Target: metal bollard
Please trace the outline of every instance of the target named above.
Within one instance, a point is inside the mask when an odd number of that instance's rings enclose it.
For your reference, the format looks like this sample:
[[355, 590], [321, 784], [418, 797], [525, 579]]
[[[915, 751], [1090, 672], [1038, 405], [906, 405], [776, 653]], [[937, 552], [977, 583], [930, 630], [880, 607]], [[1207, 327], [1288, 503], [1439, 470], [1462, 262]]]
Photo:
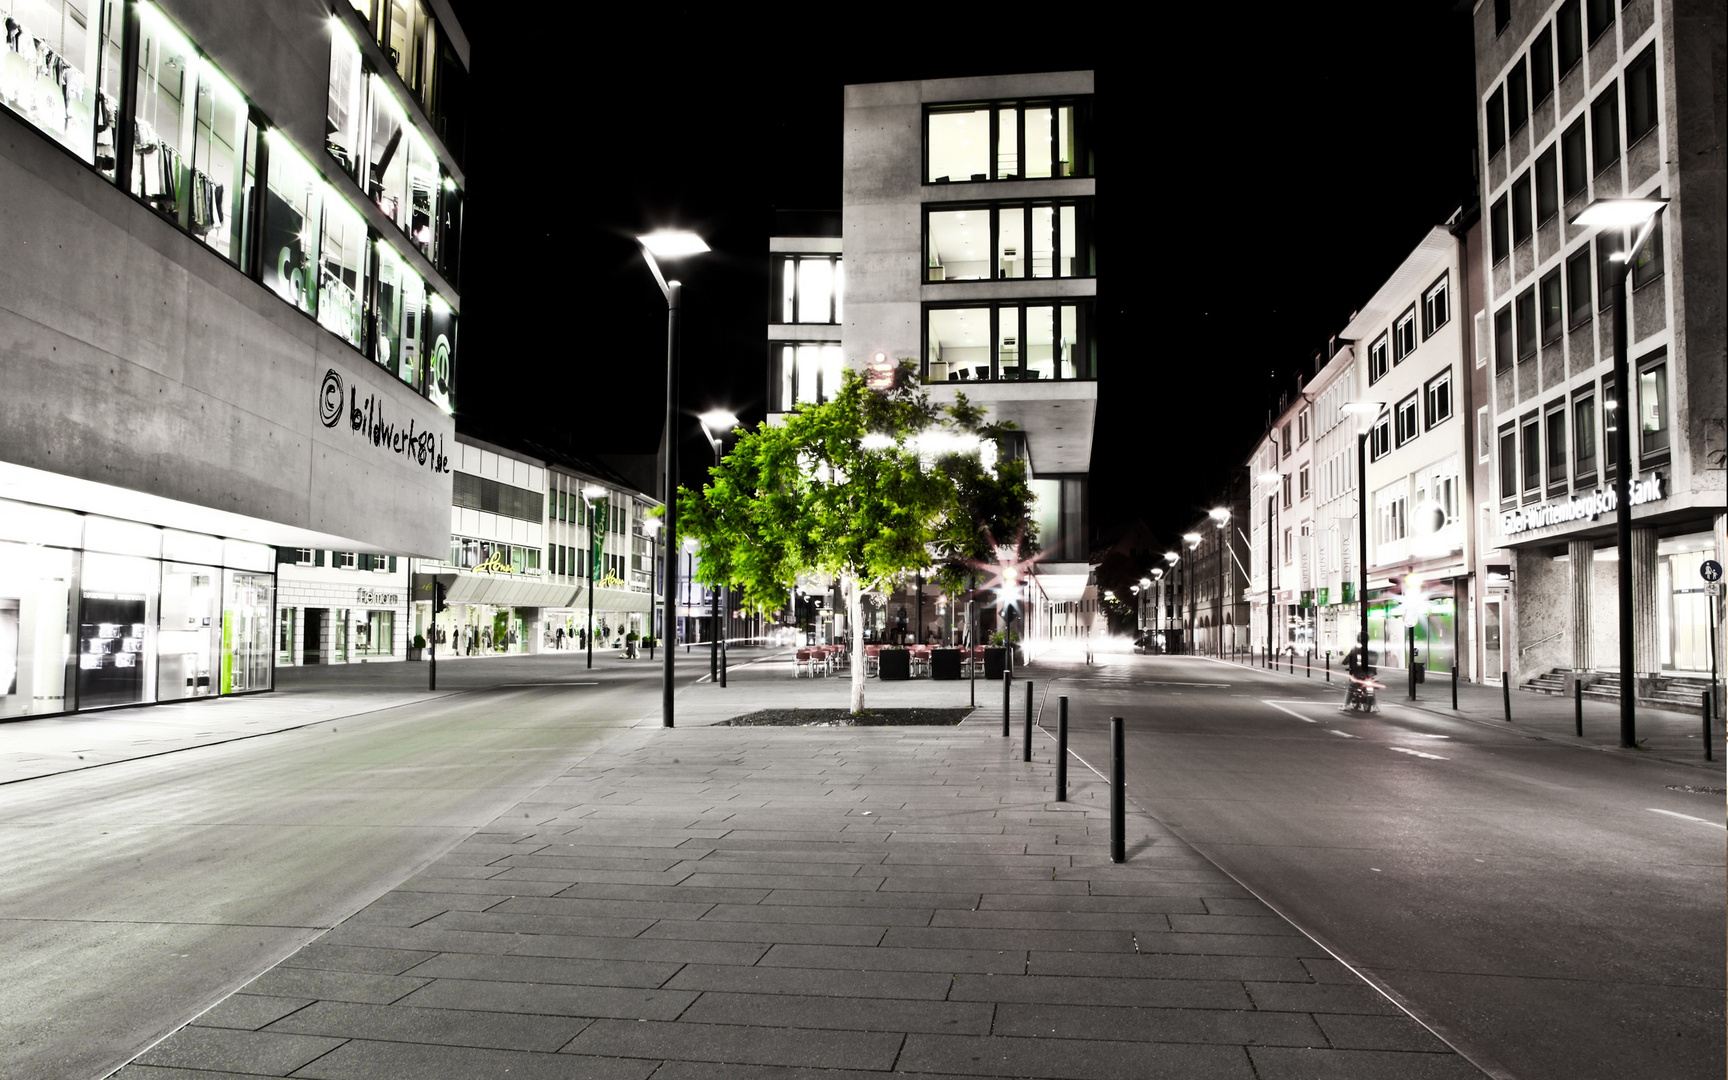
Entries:
[[1110, 795], [1111, 849], [1111, 859], [1113, 863], [1125, 862], [1125, 775], [1124, 752], [1124, 717], [1111, 717], [1111, 791]]
[[1330, 684], [1330, 662], [1331, 650], [1327, 650], [1325, 657], [1325, 678], [1327, 683]]
[[1305, 677], [1312, 678], [1312, 649], [1308, 649], [1305, 664]]
[[1502, 677], [1504, 716], [1506, 722], [1511, 722], [1512, 718], [1511, 709], [1510, 676], [1509, 672], [1503, 672]]
[[1458, 659], [1455, 654], [1451, 663], [1451, 678], [1452, 708], [1456, 711], [1458, 708], [1458, 698], [1459, 668]]
[[1033, 701], [1033, 682], [1029, 678], [1025, 684], [1025, 707], [1023, 727], [1023, 761], [1029, 763], [1032, 759]]
[[1056, 802], [1067, 802], [1067, 759], [1068, 723], [1068, 696], [1060, 696], [1059, 700], [1056, 767]]
[[1002, 711], [1002, 736], [1006, 738], [1010, 736], [1010, 708], [1012, 675], [1010, 671], [1005, 668], [1002, 675], [1003, 688]]
[[1712, 732], [1712, 717], [1713, 689], [1702, 694], [1702, 725], [1704, 756], [1706, 761], [1713, 761]]
[[1574, 684], [1575, 696], [1575, 736], [1583, 737], [1583, 733], [1582, 679], [1575, 677]]

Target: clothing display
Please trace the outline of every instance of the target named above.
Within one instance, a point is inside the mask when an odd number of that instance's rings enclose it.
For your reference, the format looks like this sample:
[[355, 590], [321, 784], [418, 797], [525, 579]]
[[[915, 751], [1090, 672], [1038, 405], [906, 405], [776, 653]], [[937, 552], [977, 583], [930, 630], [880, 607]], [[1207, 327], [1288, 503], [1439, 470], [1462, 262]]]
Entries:
[[58, 137], [88, 157], [92, 125], [92, 112], [85, 102], [86, 80], [83, 71], [69, 62], [54, 49], [47, 39], [37, 38], [15, 19], [9, 16], [4, 20], [5, 48], [0, 53], [0, 101], [28, 117], [39, 127]]

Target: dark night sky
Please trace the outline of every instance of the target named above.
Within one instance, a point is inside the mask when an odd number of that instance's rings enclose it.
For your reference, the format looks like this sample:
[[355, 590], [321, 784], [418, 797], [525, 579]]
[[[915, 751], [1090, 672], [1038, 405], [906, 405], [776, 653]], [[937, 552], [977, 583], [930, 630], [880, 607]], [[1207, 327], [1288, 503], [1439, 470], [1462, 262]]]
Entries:
[[[753, 423], [765, 411], [768, 236], [776, 209], [839, 209], [842, 88], [846, 83], [1085, 68], [1095, 69], [1101, 398], [1093, 461], [1093, 530], [1141, 517], [1162, 537], [1181, 533], [1222, 491], [1227, 466], [1241, 461], [1264, 430], [1269, 405], [1432, 227], [1471, 197], [1473, 121], [1469, 11], [1454, 0], [1229, 8], [1225, 22], [1197, 13], [1086, 21], [1063, 33], [1073, 7], [1041, 5], [1035, 22], [1007, 8], [887, 17], [853, 5], [832, 17], [798, 9], [634, 5], [596, 20], [592, 5], [527, 7], [452, 0], [472, 40], [473, 118], [469, 141], [459, 408], [477, 427], [569, 445], [576, 453], [652, 453], [659, 440], [663, 403], [664, 304], [632, 238], [657, 226], [696, 228], [716, 250], [684, 269], [687, 314], [682, 401], [688, 414], [725, 404]], [[708, 452], [698, 434], [684, 444], [687, 483]]]

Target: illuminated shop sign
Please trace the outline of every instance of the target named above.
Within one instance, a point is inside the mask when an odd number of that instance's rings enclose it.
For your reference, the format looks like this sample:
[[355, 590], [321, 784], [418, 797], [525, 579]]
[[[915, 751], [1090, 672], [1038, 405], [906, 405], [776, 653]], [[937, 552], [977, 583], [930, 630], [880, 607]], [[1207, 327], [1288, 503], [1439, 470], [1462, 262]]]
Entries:
[[[1516, 509], [1502, 514], [1502, 535], [1513, 536], [1528, 530], [1584, 520], [1594, 520], [1602, 515], [1616, 512], [1618, 494], [1611, 488], [1599, 488], [1593, 491], [1525, 508]], [[1647, 479], [1634, 481], [1631, 487], [1631, 504], [1637, 506], [1665, 498], [1664, 479], [1660, 473], [1654, 473]]]
[[360, 587], [357, 591], [357, 605], [364, 607], [374, 607], [393, 606], [401, 603], [401, 594], [390, 592], [381, 592]]
[[333, 368], [326, 371], [318, 392], [319, 419], [326, 428], [336, 428], [342, 423], [345, 413], [349, 430], [375, 447], [401, 456], [436, 473], [450, 473], [449, 459], [443, 452], [443, 437], [433, 432], [417, 430], [417, 420], [410, 417], [406, 428], [386, 418], [384, 398], [372, 393], [362, 400], [358, 396], [358, 386], [345, 388], [343, 376]]

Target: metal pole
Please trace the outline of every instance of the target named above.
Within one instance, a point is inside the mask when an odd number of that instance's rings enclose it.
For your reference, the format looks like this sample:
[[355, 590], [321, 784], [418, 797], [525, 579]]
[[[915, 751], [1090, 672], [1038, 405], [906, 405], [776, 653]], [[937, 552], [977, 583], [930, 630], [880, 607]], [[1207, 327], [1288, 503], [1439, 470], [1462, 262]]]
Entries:
[[720, 686], [724, 689], [727, 685], [728, 657], [730, 620], [730, 594], [729, 585], [721, 585], [720, 590], [723, 599], [722, 610], [722, 634], [720, 640]]
[[1454, 653], [1451, 666], [1451, 684], [1452, 708], [1456, 711], [1458, 707], [1459, 661], [1455, 638]]
[[1023, 762], [1030, 762], [1032, 758], [1033, 702], [1033, 683], [1029, 678], [1025, 684], [1025, 707], [1023, 723]]
[[1010, 734], [1010, 713], [1012, 672], [1005, 667], [1002, 674], [1003, 693], [1002, 698], [1002, 737], [1007, 738]]
[[1702, 694], [1702, 733], [1705, 761], [1713, 761], [1712, 730], [1712, 701], [1714, 694], [1713, 689]]
[[676, 520], [676, 512], [679, 447], [677, 424], [678, 375], [681, 313], [681, 283], [674, 281], [667, 284], [668, 325], [666, 367], [666, 395], [664, 429], [666, 447], [663, 497], [665, 510], [663, 527], [665, 568], [662, 597], [664, 642], [662, 705], [663, 727], [674, 728], [674, 676], [676, 633], [676, 591], [678, 582]]
[[719, 676], [718, 651], [719, 625], [719, 585], [710, 586], [710, 681], [717, 681]]
[[1502, 678], [1504, 718], [1507, 723], [1512, 721], [1510, 687], [1511, 677], [1509, 671], [1503, 671]]
[[1272, 667], [1274, 642], [1273, 633], [1274, 589], [1274, 537], [1277, 494], [1275, 490], [1268, 498], [1267, 539], [1267, 633], [1266, 659], [1268, 668]]
[[1111, 861], [1118, 864], [1125, 861], [1125, 789], [1124, 738], [1124, 717], [1110, 717], [1111, 745], [1111, 782], [1110, 799]]
[[1368, 667], [1368, 626], [1366, 487], [1366, 449], [1369, 431], [1363, 431], [1358, 434], [1357, 459], [1358, 508], [1358, 586], [1359, 616], [1360, 622], [1358, 640], [1364, 667]]
[[1305, 662], [1305, 677], [1312, 678], [1312, 659], [1313, 651], [1311, 647], [1307, 652]]
[[592, 669], [593, 649], [595, 633], [593, 616], [594, 612], [595, 556], [595, 515], [593, 503], [587, 502], [588, 515], [587, 546], [588, 577], [587, 594], [588, 592], [586, 667]]
[[1327, 650], [1325, 656], [1325, 678], [1327, 683], [1330, 684], [1330, 662], [1331, 650]]
[[1417, 700], [1415, 676], [1416, 671], [1415, 648], [1415, 629], [1413, 625], [1406, 629], [1406, 639], [1407, 687], [1409, 700]]
[[1067, 754], [1068, 732], [1068, 696], [1059, 696], [1056, 772], [1056, 802], [1067, 802]]
[[1632, 475], [1630, 441], [1634, 418], [1630, 409], [1631, 402], [1628, 345], [1626, 282], [1632, 258], [1630, 253], [1613, 271], [1613, 367], [1615, 383], [1615, 423], [1617, 434], [1614, 444], [1615, 462], [1615, 521], [1616, 527], [1620, 688], [1620, 745], [1625, 748], [1636, 747], [1636, 697], [1631, 526], [1631, 491]]
[[1581, 677], [1575, 676], [1574, 680], [1575, 716], [1575, 734], [1579, 737], [1583, 737], [1583, 714], [1582, 697], [1583, 681]]
[[436, 652], [437, 636], [436, 617], [439, 611], [441, 595], [441, 583], [434, 579], [432, 586], [432, 614], [429, 628], [430, 632], [428, 640], [429, 650], [429, 691], [436, 691]]

